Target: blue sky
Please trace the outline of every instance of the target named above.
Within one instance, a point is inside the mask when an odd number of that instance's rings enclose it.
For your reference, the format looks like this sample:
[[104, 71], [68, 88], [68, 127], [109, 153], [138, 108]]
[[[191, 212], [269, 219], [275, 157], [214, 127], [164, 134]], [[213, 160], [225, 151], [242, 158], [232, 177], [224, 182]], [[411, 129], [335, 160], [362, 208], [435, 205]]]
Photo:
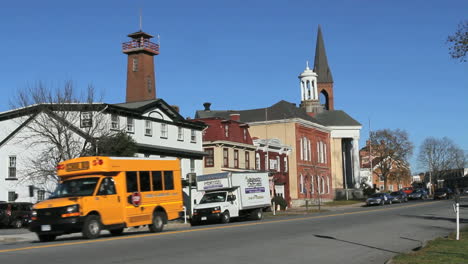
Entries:
[[[212, 109], [248, 109], [270, 106], [281, 99], [300, 104], [300, 90], [297, 76], [304, 70], [306, 60], [313, 61], [318, 23], [322, 28], [329, 62], [334, 78], [335, 109], [343, 109], [362, 124], [361, 147], [367, 138], [369, 119], [373, 130], [386, 128], [406, 130], [417, 148], [424, 138], [448, 136], [468, 152], [468, 63], [461, 63], [449, 57], [446, 37], [455, 31], [459, 22], [468, 18], [468, 0], [430, 1], [321, 0], [313, 1], [224, 1], [220, 0], [206, 1], [137, 1], [123, 0], [89, 1], [5, 1], [0, 9], [1, 54], [0, 73], [0, 111], [6, 111], [17, 90], [41, 81], [52, 87], [60, 86], [66, 80], [72, 80], [79, 89], [85, 89], [88, 84], [93, 84], [109, 104], [125, 101], [126, 69], [126, 56], [121, 51], [121, 43], [127, 41], [126, 35], [139, 29], [139, 8], [143, 8], [143, 30], [151, 34], [161, 36], [161, 54], [155, 58], [157, 95], [171, 104], [180, 105], [182, 115], [193, 117], [195, 110], [203, 108], [202, 102], [212, 102]], [[417, 168], [413, 158], [413, 170]]]

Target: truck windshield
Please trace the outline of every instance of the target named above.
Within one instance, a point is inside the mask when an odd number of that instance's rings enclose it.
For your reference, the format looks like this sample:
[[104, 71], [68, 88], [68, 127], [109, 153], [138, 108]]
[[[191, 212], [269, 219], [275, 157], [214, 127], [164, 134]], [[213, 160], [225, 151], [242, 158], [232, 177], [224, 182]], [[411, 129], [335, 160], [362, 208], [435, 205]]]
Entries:
[[204, 195], [200, 201], [200, 204], [213, 203], [221, 202], [225, 202], [227, 193], [225, 192], [218, 192], [214, 193], [208, 193]]
[[56, 189], [50, 198], [71, 197], [76, 196], [88, 196], [92, 195], [99, 179], [97, 176], [92, 178], [86, 178], [70, 180], [67, 180], [58, 185]]

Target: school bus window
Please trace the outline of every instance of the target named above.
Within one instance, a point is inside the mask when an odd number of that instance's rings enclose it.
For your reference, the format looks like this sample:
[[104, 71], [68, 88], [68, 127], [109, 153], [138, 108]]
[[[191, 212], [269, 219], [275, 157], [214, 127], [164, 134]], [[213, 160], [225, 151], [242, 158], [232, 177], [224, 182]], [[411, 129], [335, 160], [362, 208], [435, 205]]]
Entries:
[[86, 178], [71, 180], [64, 181], [60, 184], [59, 184], [54, 192], [51, 196], [51, 198], [69, 197], [76, 196], [92, 196], [96, 186], [99, 178], [92, 178]]
[[163, 190], [162, 175], [161, 171], [152, 171], [152, 179], [153, 191], [159, 191]]
[[172, 190], [174, 189], [173, 172], [174, 171], [164, 171], [164, 189], [167, 190]]
[[141, 171], [140, 173], [139, 171], [140, 177], [140, 191], [143, 192], [151, 191], [150, 179], [150, 175], [149, 171]]
[[127, 193], [134, 192], [138, 192], [137, 174], [137, 172], [133, 171], [129, 171], [127, 172], [126, 173]]
[[114, 181], [112, 178], [108, 177], [102, 180], [97, 196], [98, 195], [111, 195], [116, 194], [115, 186]]

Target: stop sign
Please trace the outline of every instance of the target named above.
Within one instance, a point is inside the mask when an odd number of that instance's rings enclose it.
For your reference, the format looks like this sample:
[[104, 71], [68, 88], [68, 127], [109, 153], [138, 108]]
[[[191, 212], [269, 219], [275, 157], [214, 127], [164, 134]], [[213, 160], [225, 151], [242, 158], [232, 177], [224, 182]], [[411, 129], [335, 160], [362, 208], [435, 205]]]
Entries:
[[133, 192], [135, 193], [132, 193], [131, 197], [131, 201], [134, 206], [137, 207], [141, 204], [141, 193], [137, 192]]

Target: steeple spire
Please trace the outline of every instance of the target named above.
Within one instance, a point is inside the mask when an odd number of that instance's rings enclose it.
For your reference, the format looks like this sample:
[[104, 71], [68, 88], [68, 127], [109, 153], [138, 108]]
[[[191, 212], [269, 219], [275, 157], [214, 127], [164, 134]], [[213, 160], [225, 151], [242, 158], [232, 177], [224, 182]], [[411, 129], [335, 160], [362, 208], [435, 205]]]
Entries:
[[315, 57], [314, 64], [314, 70], [318, 75], [318, 83], [333, 83], [333, 80], [330, 68], [329, 67], [326, 54], [321, 28], [319, 24], [318, 29]]

